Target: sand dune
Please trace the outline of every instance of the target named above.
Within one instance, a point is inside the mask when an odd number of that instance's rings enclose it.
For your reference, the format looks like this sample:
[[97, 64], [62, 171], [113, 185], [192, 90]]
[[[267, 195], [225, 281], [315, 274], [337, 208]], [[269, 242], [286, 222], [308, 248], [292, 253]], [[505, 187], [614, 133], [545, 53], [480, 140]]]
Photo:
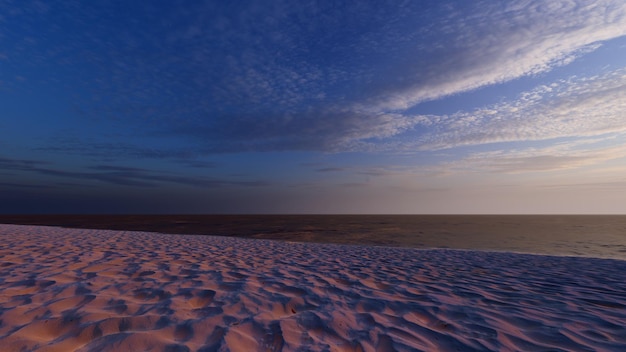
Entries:
[[135, 232], [69, 229], [30, 226], [0, 225], [0, 346], [3, 351], [324, 351], [383, 351], [562, 350], [617, 351], [626, 349], [626, 261], [448, 250], [428, 250], [312, 244], [205, 236], [169, 235]]

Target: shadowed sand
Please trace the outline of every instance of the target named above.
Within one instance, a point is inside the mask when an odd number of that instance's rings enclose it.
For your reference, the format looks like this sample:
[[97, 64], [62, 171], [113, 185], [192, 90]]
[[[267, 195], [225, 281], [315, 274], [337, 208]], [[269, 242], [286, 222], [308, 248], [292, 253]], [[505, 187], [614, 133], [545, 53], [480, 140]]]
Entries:
[[626, 280], [626, 262], [617, 260], [542, 256], [450, 250], [430, 250], [300, 243], [204, 236], [176, 236], [150, 233], [8, 225], [0, 225], [0, 345], [3, 351], [150, 351], [403, 351], [416, 350], [461, 351], [484, 350], [616, 351], [626, 349]]

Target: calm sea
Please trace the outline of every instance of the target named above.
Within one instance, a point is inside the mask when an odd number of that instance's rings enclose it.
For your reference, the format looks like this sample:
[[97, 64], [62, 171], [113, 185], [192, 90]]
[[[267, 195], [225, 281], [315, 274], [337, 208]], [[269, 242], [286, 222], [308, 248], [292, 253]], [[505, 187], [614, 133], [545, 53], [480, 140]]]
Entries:
[[176, 234], [214, 235], [310, 242], [321, 242], [360, 245], [394, 246], [418, 248], [444, 248], [517, 252], [556, 255], [581, 256], [626, 259], [626, 216], [614, 215], [396, 215], [22, 215], [0, 215], [0, 223], [29, 224], [87, 228], [149, 231]]

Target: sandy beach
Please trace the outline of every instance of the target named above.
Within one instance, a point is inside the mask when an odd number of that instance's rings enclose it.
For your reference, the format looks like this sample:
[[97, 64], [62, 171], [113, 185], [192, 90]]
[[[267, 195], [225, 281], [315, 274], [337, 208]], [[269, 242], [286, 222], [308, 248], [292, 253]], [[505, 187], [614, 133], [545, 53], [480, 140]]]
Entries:
[[0, 345], [3, 351], [439, 351], [505, 350], [596, 351], [618, 351], [626, 349], [626, 280], [626, 262], [618, 260], [438, 249], [434, 250], [307, 243], [207, 236], [173, 235], [115, 230], [89, 230], [39, 226], [0, 225]]

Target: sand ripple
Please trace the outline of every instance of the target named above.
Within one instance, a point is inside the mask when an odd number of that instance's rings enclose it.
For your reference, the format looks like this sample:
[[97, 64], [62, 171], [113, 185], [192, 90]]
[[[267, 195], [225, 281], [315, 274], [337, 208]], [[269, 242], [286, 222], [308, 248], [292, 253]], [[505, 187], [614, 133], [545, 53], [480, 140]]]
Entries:
[[424, 250], [294, 243], [205, 236], [180, 236], [149, 233], [7, 225], [0, 225], [0, 345], [3, 351], [230, 351], [459, 351], [488, 350], [615, 351], [626, 350], [626, 261], [445, 250]]

